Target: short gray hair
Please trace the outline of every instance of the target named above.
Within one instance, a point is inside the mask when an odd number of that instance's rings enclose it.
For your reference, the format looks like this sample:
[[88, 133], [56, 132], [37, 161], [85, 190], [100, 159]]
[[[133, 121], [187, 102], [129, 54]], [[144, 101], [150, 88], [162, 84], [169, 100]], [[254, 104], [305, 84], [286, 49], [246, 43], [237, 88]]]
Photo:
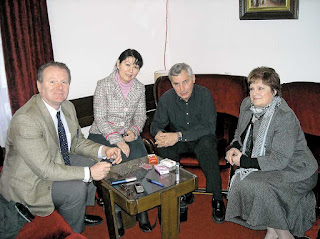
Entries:
[[41, 84], [43, 81], [43, 73], [46, 68], [52, 66], [57, 67], [63, 69], [65, 69], [68, 75], [69, 81], [69, 85], [71, 81], [71, 75], [70, 70], [66, 64], [64, 63], [52, 61], [51, 61], [49, 62], [48, 62], [42, 65], [38, 70], [38, 79], [37, 79]]
[[192, 69], [188, 64], [184, 63], [178, 63], [174, 65], [170, 68], [168, 76], [171, 82], [172, 80], [172, 76], [179, 76], [177, 75], [181, 74], [182, 70], [184, 70], [187, 74], [189, 76], [192, 78], [193, 77], [193, 73]]

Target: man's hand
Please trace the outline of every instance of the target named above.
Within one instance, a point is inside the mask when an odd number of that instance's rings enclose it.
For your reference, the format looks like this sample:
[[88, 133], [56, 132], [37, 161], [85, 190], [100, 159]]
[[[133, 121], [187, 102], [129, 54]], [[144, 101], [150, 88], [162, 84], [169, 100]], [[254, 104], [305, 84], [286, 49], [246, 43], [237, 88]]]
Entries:
[[231, 149], [227, 151], [225, 159], [232, 165], [240, 166], [240, 158], [242, 155], [242, 153], [236, 148], [231, 148]]
[[127, 131], [126, 134], [127, 132], [127, 136], [124, 136], [123, 139], [125, 142], [130, 142], [134, 141], [135, 137], [135, 133], [132, 131]]
[[94, 180], [101, 180], [106, 177], [111, 168], [111, 164], [107, 162], [98, 162], [90, 168], [91, 176], [93, 179]]
[[118, 142], [117, 145], [118, 148], [128, 157], [130, 153], [130, 149], [127, 143], [125, 142]]
[[104, 146], [102, 150], [102, 156], [106, 156], [108, 160], [109, 159], [113, 159], [114, 161], [113, 160], [112, 164], [118, 164], [122, 161], [121, 152], [119, 148], [115, 147], [110, 147]]
[[160, 131], [159, 131], [155, 137], [156, 142], [155, 142], [159, 148], [162, 147], [167, 147], [172, 146], [178, 142], [178, 140], [177, 133], [173, 132], [168, 133], [164, 133]]

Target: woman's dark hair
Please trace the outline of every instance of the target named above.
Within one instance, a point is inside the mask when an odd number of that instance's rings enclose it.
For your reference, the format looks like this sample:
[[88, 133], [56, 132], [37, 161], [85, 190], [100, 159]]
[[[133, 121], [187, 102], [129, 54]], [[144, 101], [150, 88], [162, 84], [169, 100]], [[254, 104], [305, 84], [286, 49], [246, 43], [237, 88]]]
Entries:
[[142, 68], [143, 64], [143, 60], [139, 52], [133, 49], [128, 49], [124, 51], [120, 54], [120, 55], [118, 59], [120, 64], [123, 60], [124, 60], [129, 57], [134, 57], [135, 59], [135, 64], [139, 66], [140, 70]]
[[277, 91], [276, 97], [277, 96], [281, 96], [281, 89], [280, 78], [277, 72], [272, 68], [262, 66], [264, 67], [258, 67], [252, 70], [249, 74], [247, 81], [249, 86], [250, 86], [250, 84], [254, 83], [259, 80], [262, 80], [262, 83], [270, 87], [272, 91], [272, 92]]

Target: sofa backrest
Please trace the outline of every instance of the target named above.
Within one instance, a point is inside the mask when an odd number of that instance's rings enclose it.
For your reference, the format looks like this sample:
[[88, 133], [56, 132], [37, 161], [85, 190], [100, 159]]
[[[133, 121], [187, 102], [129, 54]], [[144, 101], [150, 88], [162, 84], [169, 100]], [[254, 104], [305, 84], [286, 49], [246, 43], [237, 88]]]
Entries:
[[[246, 81], [247, 78], [243, 76], [226, 75], [216, 74], [196, 74], [196, 84], [201, 85], [209, 89], [212, 93], [216, 108], [217, 112], [224, 113], [238, 117], [241, 103], [244, 98], [248, 95], [248, 89]], [[172, 88], [172, 86], [168, 76], [162, 76], [157, 79], [154, 85], [154, 90], [155, 100], [156, 104], [157, 104], [161, 96], [168, 90]]]
[[319, 124], [320, 116], [320, 83], [310, 82], [292, 82], [290, 83], [285, 83], [281, 85], [282, 96], [295, 113], [300, 122], [301, 127], [305, 134], [306, 139], [309, 147], [319, 164], [320, 164], [320, 122]]
[[282, 96], [295, 113], [299, 120], [303, 131], [308, 134], [317, 135], [315, 136], [320, 136], [320, 83], [308, 82], [292, 82], [290, 83], [285, 83], [281, 85]]

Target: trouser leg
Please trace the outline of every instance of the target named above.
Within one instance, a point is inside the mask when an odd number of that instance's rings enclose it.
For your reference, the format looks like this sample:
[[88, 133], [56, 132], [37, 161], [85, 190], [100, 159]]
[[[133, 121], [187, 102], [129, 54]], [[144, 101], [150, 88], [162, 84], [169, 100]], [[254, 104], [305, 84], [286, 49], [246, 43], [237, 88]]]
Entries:
[[199, 162], [200, 166], [204, 173], [206, 178], [206, 190], [213, 193], [214, 198], [217, 200], [222, 200], [221, 177], [220, 173], [219, 160], [217, 149], [217, 141], [215, 137], [216, 136], [208, 135], [203, 137], [197, 141], [194, 147], [194, 151], [196, 155], [196, 157]]
[[[92, 166], [97, 163], [91, 159], [82, 156], [76, 155], [70, 155], [70, 160], [71, 166], [89, 167], [93, 167]], [[94, 206], [94, 202], [96, 190], [97, 189], [95, 185], [91, 182], [92, 183], [87, 184], [87, 195], [88, 193], [86, 205], [89, 206]]]
[[187, 153], [189, 151], [187, 143], [181, 142], [179, 142], [174, 145], [169, 147], [165, 147], [157, 148], [158, 153], [161, 158], [167, 158], [173, 160], [177, 162], [180, 162], [180, 158], [179, 155], [183, 153]]
[[74, 232], [80, 233], [84, 230], [85, 226], [84, 222], [86, 206], [87, 196], [87, 187], [86, 183], [76, 180], [78, 181], [65, 181], [53, 182], [52, 189], [52, 199], [56, 209], [59, 213], [67, 222], [71, 227]]
[[146, 154], [148, 154], [142, 139], [140, 136], [137, 139], [137, 140], [131, 142], [127, 142], [130, 148], [130, 153], [128, 159], [129, 160], [130, 160], [143, 157], [148, 155]]

